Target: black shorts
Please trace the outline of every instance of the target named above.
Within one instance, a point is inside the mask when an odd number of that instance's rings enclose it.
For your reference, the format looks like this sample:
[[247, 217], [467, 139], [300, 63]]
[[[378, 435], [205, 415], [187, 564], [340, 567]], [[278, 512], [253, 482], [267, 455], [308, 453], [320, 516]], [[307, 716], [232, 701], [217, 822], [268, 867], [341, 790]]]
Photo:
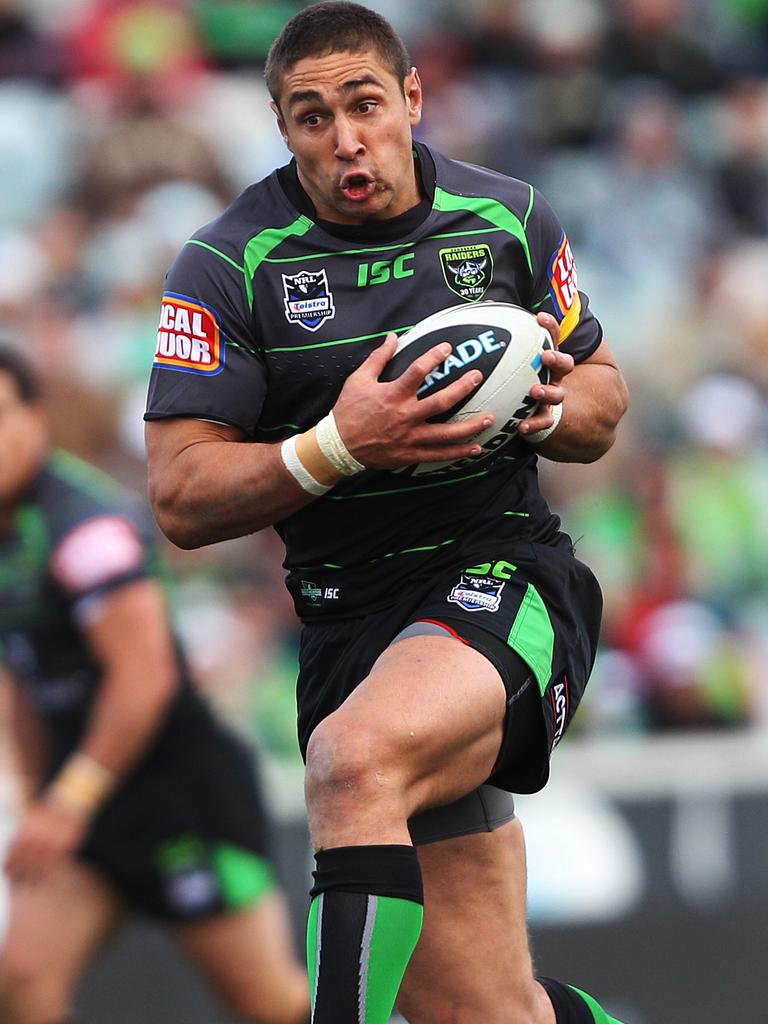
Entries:
[[165, 920], [181, 923], [248, 906], [274, 885], [267, 844], [269, 828], [251, 751], [236, 736], [216, 722], [208, 709], [198, 703], [173, 719], [148, 757], [100, 811], [79, 855], [106, 875], [131, 908]]
[[489, 541], [475, 552], [474, 560], [436, 566], [429, 584], [402, 588], [397, 604], [362, 617], [329, 623], [307, 623], [302, 632], [298, 688], [299, 740], [303, 755], [314, 727], [335, 710], [368, 674], [379, 655], [410, 624], [425, 621], [442, 625], [487, 657], [499, 671], [507, 690], [508, 705], [502, 749], [489, 783], [512, 792], [526, 793], [540, 790], [548, 779], [550, 754], [564, 733], [582, 697], [596, 654], [603, 598], [592, 572], [574, 557], [568, 538], [563, 535], [556, 546]]

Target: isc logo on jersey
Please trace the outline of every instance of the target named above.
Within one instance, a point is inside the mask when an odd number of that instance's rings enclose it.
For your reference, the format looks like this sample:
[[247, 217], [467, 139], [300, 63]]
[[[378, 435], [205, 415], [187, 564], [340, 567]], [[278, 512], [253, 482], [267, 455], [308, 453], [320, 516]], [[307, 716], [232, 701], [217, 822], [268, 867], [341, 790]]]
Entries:
[[560, 344], [565, 341], [579, 323], [581, 312], [581, 303], [578, 291], [576, 265], [567, 236], [563, 234], [558, 247], [550, 261], [548, 270], [550, 293], [554, 302], [561, 329]]
[[223, 367], [225, 353], [217, 314], [210, 308], [188, 297], [167, 292], [163, 299], [155, 355], [155, 366], [187, 372], [209, 375], [218, 374]]

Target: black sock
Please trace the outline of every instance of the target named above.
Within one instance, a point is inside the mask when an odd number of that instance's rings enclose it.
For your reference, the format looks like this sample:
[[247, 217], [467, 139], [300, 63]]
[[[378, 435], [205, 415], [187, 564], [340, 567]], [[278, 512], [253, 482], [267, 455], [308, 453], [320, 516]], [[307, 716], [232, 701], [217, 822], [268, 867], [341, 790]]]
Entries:
[[418, 860], [414, 847], [394, 845], [333, 848], [318, 853], [307, 932], [307, 956], [313, 1007], [312, 1021], [319, 1024], [387, 1024], [406, 968], [420, 933], [423, 915], [423, 888]]
[[554, 1009], [557, 1024], [622, 1024], [610, 1016], [606, 1012], [591, 996], [572, 986], [563, 984], [553, 979], [539, 977], [538, 980], [547, 992]]

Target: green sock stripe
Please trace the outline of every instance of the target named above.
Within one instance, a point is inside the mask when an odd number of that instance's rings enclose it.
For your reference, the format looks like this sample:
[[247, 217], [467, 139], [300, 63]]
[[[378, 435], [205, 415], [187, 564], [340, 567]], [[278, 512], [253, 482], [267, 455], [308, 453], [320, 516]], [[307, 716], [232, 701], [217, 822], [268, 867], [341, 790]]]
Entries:
[[615, 1018], [609, 1016], [593, 997], [573, 985], [569, 985], [569, 987], [581, 997], [587, 1005], [591, 1012], [596, 1024], [623, 1024]]
[[321, 942], [322, 913], [323, 897], [322, 894], [312, 900], [309, 911], [307, 927], [307, 967], [310, 989], [311, 1006], [314, 1015], [314, 1010], [317, 987], [317, 976], [319, 965], [319, 957]]
[[276, 887], [276, 879], [272, 867], [266, 859], [255, 853], [230, 844], [222, 843], [215, 846], [211, 853], [211, 859], [220, 887], [225, 906], [229, 909], [238, 909], [253, 904]]
[[364, 945], [361, 960], [360, 1024], [386, 1024], [389, 1020], [406, 968], [420, 936], [423, 922], [423, 905], [408, 900], [384, 896], [370, 897], [364, 935]]

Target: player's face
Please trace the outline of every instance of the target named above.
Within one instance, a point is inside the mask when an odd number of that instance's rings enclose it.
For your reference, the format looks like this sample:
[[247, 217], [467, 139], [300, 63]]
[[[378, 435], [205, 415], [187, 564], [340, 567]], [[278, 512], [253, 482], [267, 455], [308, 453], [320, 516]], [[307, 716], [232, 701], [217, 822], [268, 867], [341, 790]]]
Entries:
[[422, 93], [417, 70], [412, 68], [402, 84], [374, 50], [357, 53], [343, 52], [302, 59], [283, 78], [279, 104], [273, 104], [284, 140], [296, 159], [300, 181], [314, 203], [318, 218], [351, 225], [397, 216], [419, 203], [420, 193], [412, 155], [412, 128], [420, 122]]
[[46, 425], [44, 413], [38, 404], [28, 404], [21, 401], [13, 378], [0, 370], [0, 510], [14, 504], [38, 470], [46, 447]]

